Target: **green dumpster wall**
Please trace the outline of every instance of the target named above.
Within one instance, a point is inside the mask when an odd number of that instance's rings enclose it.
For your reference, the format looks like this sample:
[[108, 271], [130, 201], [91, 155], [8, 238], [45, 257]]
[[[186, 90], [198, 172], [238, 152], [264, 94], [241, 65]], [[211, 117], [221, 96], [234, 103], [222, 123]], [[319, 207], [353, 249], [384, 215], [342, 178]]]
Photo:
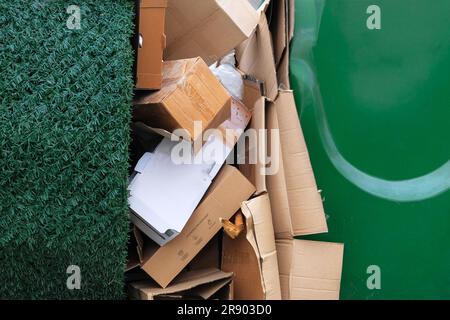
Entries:
[[[296, 27], [291, 56], [291, 80], [318, 185], [322, 192], [330, 230], [328, 234], [309, 237], [309, 239], [344, 242], [345, 250], [341, 299], [429, 299], [450, 298], [450, 76], [450, 2], [446, 0], [296, 0]], [[370, 290], [366, 282], [369, 276], [367, 270], [370, 265], [380, 266], [381, 275], [381, 289]], [[369, 29], [366, 22], [373, 14], [366, 11], [370, 5], [377, 5], [381, 13], [381, 29]]]

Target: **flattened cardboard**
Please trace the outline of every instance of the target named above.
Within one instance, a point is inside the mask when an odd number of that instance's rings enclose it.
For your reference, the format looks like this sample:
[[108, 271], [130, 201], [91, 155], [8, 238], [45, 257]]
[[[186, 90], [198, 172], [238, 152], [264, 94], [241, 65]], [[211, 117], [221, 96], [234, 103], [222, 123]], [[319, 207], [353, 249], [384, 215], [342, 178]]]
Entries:
[[139, 1], [135, 1], [137, 8], [138, 33], [134, 40], [137, 51], [136, 66], [136, 89], [143, 89], [147, 90], [154, 89], [160, 89], [162, 82], [162, 65], [163, 51], [166, 45], [165, 28], [165, 13], [167, 4], [167, 0], [143, 0]]
[[165, 60], [171, 60], [189, 58], [200, 56], [209, 65], [218, 60], [250, 36], [257, 24], [259, 16], [257, 12], [247, 0], [236, 0], [232, 1], [226, 0], [169, 0], [167, 11], [166, 27], [167, 39], [167, 46], [165, 52]]
[[291, 88], [290, 85], [289, 68], [290, 70], [290, 44], [294, 36], [295, 18], [295, 0], [286, 0], [286, 15], [287, 21], [286, 25], [287, 29], [286, 34], [286, 47], [285, 51], [277, 68], [277, 72], [279, 84], [279, 87], [284, 90], [288, 90]]
[[246, 74], [264, 82], [265, 91], [264, 94], [269, 100], [274, 101], [278, 93], [278, 87], [276, 71], [272, 42], [267, 20], [266, 15], [262, 12], [259, 23], [255, 31], [249, 39], [245, 41], [236, 48], [236, 55], [239, 70]]
[[278, 67], [280, 63], [282, 57], [286, 49], [288, 43], [287, 34], [288, 27], [287, 8], [286, 10], [288, 0], [278, 0], [273, 2], [273, 12], [272, 19], [270, 23], [270, 29], [272, 36], [274, 52], [275, 65]]
[[238, 160], [238, 168], [256, 188], [255, 196], [267, 192], [266, 179], [266, 166], [264, 157], [267, 155], [267, 137], [265, 131], [265, 109], [266, 101], [260, 90], [260, 81], [244, 80], [244, 101], [251, 109], [253, 114], [248, 131], [244, 135], [239, 143], [245, 144], [244, 153], [239, 148]]
[[[226, 90], [201, 58], [180, 60], [164, 62], [162, 88], [158, 91], [138, 98], [133, 102], [133, 122], [142, 122], [151, 127], [163, 130], [171, 133], [177, 129], [183, 129], [187, 132], [181, 134], [184, 139], [190, 141], [202, 140], [204, 131], [210, 128], [216, 128], [230, 117], [231, 97]], [[201, 121], [201, 128], [195, 127], [195, 121]]]
[[155, 300], [168, 299], [172, 300], [189, 299], [202, 299], [206, 300], [210, 298], [221, 289], [231, 284], [233, 275], [232, 273], [226, 273], [216, 269], [201, 269], [203, 270], [188, 271], [184, 272], [177, 277], [171, 285], [165, 288], [161, 288], [155, 282], [150, 280], [134, 282], [129, 285], [129, 293], [132, 300]]
[[241, 203], [249, 198], [255, 191], [254, 186], [235, 168], [227, 165], [222, 168], [204, 198], [195, 211], [179, 235], [164, 246], [159, 248], [155, 252], [148, 248], [149, 252], [145, 254], [141, 267], [148, 274], [160, 285], [165, 288], [181, 271], [220, 230], [222, 225], [221, 219], [230, 219], [240, 207]]
[[243, 203], [241, 209], [246, 219], [246, 232], [240, 235], [237, 239], [233, 240], [225, 235], [223, 239], [222, 264], [222, 270], [235, 273], [234, 290], [234, 296], [236, 300], [277, 300], [281, 299], [281, 293], [274, 233], [272, 224], [270, 202], [267, 193]]
[[245, 155], [239, 155], [239, 169], [256, 187], [255, 195], [261, 194], [267, 191], [266, 182], [266, 166], [262, 157], [266, 155], [266, 136], [264, 131], [265, 125], [265, 99], [262, 97], [254, 104], [253, 115], [250, 127], [251, 130], [247, 131], [242, 137], [241, 143], [245, 143]]
[[300, 124], [292, 91], [280, 91], [278, 98], [274, 103], [269, 103], [267, 107], [267, 126], [269, 130], [279, 129], [280, 139], [279, 145], [269, 144], [269, 153], [272, 157], [277, 151], [280, 156], [280, 169], [276, 175], [267, 175], [267, 186], [272, 205], [274, 230], [277, 239], [290, 239], [295, 236], [307, 235], [319, 233], [324, 233], [328, 231], [322, 200], [317, 188], [308, 152]]
[[338, 300], [339, 298], [344, 248], [343, 244], [301, 240], [292, 240], [277, 240], [276, 244], [277, 250], [280, 275], [281, 290], [283, 300]]

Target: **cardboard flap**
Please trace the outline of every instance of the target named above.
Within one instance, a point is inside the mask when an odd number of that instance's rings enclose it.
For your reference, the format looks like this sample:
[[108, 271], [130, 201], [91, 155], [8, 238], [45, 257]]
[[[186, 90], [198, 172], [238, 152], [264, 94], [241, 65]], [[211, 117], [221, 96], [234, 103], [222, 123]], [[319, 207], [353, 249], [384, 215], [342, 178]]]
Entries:
[[267, 120], [268, 130], [279, 129], [280, 139], [280, 145], [270, 145], [270, 153], [272, 157], [278, 152], [282, 163], [277, 174], [267, 176], [268, 189], [273, 208], [273, 216], [276, 238], [290, 239], [295, 236], [323, 233], [328, 231], [322, 200], [317, 188], [308, 152], [300, 124], [292, 91], [281, 91], [276, 101], [268, 106]]
[[247, 1], [213, 0], [170, 0], [168, 4], [166, 23], [167, 45], [165, 52], [165, 59], [170, 60], [195, 57], [200, 56], [209, 64], [213, 63], [226, 54], [247, 38], [258, 23], [258, 13]]
[[[191, 289], [203, 285], [226, 279], [227, 283], [231, 281], [232, 273], [226, 273], [216, 269], [202, 269], [204, 270], [187, 271], [175, 279], [171, 286], [164, 288], [159, 287], [155, 282], [150, 280], [137, 282], [131, 284], [131, 287], [135, 290], [139, 291], [141, 296], [145, 296], [149, 300], [153, 300], [156, 296], [177, 293]], [[212, 291], [204, 288], [203, 290], [199, 290], [199, 292], [207, 297]], [[220, 289], [219, 287], [216, 291]]]
[[250, 38], [245, 41], [236, 48], [236, 55], [239, 70], [246, 74], [254, 77], [264, 82], [265, 91], [264, 94], [269, 100], [274, 101], [278, 93], [278, 87], [275, 62], [273, 51], [272, 42], [267, 19], [265, 14], [261, 14], [259, 23], [255, 31]]
[[294, 300], [339, 300], [339, 295], [343, 260], [344, 244], [299, 240], [277, 240], [277, 246], [280, 269], [280, 275], [283, 294], [283, 298]]
[[223, 237], [222, 269], [231, 272], [235, 273], [234, 286], [235, 290], [234, 292], [236, 300], [270, 300], [281, 299], [278, 266], [274, 234], [272, 225], [270, 203], [267, 193], [242, 203], [241, 210], [245, 217], [246, 231], [234, 240], [228, 237]]
[[242, 212], [246, 218], [247, 226], [247, 239], [252, 245], [260, 260], [261, 276], [266, 299], [270, 300], [277, 299], [281, 299], [281, 293], [280, 288], [278, 266], [274, 232], [273, 228], [271, 207], [269, 198], [266, 193], [256, 198], [244, 202], [241, 207]]
[[259, 16], [258, 11], [255, 10], [248, 1], [249, 0], [243, 1], [217, 0], [218, 3], [223, 11], [226, 12], [235, 25], [239, 26], [242, 33], [248, 38], [254, 30], [258, 21]]

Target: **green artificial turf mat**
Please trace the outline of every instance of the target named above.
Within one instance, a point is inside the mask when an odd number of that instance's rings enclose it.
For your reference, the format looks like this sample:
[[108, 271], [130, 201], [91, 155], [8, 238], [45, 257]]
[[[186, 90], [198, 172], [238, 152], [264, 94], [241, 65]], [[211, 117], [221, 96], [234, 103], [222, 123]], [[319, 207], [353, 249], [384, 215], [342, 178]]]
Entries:
[[[133, 52], [129, 41], [133, 28], [133, 2], [125, 0], [80, 0], [76, 1], [50, 0], [24, 0], [20, 1], [0, 0], [0, 298], [67, 299], [124, 299], [123, 281], [128, 237], [128, 224], [126, 182], [128, 170], [129, 121], [133, 82], [132, 77]], [[65, 284], [69, 276], [66, 272], [69, 265], [78, 265], [81, 271], [81, 290], [69, 290]], [[67, 28], [68, 6], [74, 4], [81, 7], [81, 30]]]

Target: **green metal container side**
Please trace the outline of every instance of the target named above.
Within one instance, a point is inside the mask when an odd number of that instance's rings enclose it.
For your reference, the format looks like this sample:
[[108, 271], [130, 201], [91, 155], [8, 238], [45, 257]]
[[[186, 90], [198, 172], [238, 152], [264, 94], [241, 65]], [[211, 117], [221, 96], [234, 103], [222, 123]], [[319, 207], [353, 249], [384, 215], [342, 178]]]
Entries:
[[[341, 299], [450, 299], [450, 30], [450, 0], [296, 0], [296, 27], [291, 56], [291, 79], [318, 186], [322, 189], [330, 233], [304, 238], [345, 243]], [[370, 266], [379, 266], [380, 282], [378, 283]], [[379, 283], [381, 289], [372, 287]]]

